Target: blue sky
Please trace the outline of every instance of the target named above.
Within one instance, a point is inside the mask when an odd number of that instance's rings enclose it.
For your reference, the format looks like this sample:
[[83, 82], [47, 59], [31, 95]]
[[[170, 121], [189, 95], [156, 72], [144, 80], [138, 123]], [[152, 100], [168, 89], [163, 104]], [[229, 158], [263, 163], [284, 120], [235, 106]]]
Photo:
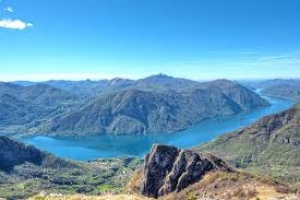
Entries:
[[300, 78], [300, 1], [294, 0], [121, 0], [0, 0], [0, 80], [8, 81], [19, 79], [39, 80], [52, 79], [97, 79], [119, 77], [134, 78], [141, 78], [152, 74], [163, 73], [179, 77], [184, 77], [198, 80], [223, 78], [234, 79], [291, 78]]

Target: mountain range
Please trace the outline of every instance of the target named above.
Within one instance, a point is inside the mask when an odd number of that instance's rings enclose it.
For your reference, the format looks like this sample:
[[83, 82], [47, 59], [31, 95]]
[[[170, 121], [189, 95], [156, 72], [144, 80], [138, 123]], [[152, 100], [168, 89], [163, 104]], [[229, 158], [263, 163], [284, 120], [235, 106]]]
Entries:
[[[22, 199], [36, 195], [33, 199], [62, 199], [65, 194], [82, 193], [77, 199], [88, 199], [87, 195], [104, 195], [100, 199], [118, 199], [121, 193], [123, 199], [132, 199], [132, 193], [137, 200], [150, 197], [173, 200], [178, 199], [201, 200], [214, 199], [240, 199], [247, 200], [272, 198], [298, 200], [300, 188], [300, 162], [299, 158], [300, 142], [300, 103], [285, 111], [265, 117], [248, 126], [221, 136], [192, 150], [184, 150], [165, 145], [155, 145], [145, 158], [143, 167], [140, 158], [126, 158], [104, 159], [86, 162], [71, 161], [60, 158], [4, 136], [0, 136], [0, 197], [11, 199]], [[23, 131], [34, 134], [39, 133], [50, 133], [61, 135], [73, 133], [96, 134], [133, 134], [157, 132], [171, 132], [184, 129], [208, 117], [229, 115], [270, 105], [269, 103], [251, 90], [235, 82], [223, 80], [202, 83], [168, 77], [163, 82], [163, 75], [149, 79], [158, 78], [158, 87], [141, 89], [131, 88], [101, 93], [94, 97], [83, 98], [79, 95], [65, 91], [43, 83], [24, 86], [8, 83], [0, 83], [0, 109], [1, 129], [16, 133], [14, 127], [23, 127]], [[192, 85], [187, 84], [171, 89], [171, 83], [177, 84], [187, 81]], [[73, 199], [71, 195], [64, 199]], [[105, 196], [106, 192], [114, 195]]]
[[54, 80], [42, 82], [38, 82], [18, 81], [13, 83], [25, 86], [30, 86], [38, 84], [46, 84], [70, 93], [86, 98], [96, 97], [102, 94], [115, 92], [128, 89], [137, 89], [145, 91], [166, 91], [173, 90], [177, 91], [186, 88], [197, 86], [199, 82], [181, 78], [175, 78], [162, 74], [154, 75], [141, 79], [137, 80], [133, 80], [120, 78], [116, 78], [109, 80], [103, 79], [105, 80], [94, 81], [90, 80], [80, 81], [70, 81], [62, 80], [58, 81]]
[[284, 84], [276, 85], [264, 88], [262, 91], [263, 94], [271, 95], [281, 97], [287, 98], [292, 100], [298, 102], [300, 101], [300, 82], [299, 80], [299, 84], [295, 85], [291, 84]]
[[212, 82], [198, 85], [199, 86], [179, 91], [146, 91], [130, 89], [105, 95], [103, 95], [90, 103], [73, 112], [66, 113], [51, 119], [39, 127], [38, 131], [46, 133], [71, 134], [138, 134], [171, 132], [183, 130], [190, 127], [204, 119], [212, 117], [236, 114], [240, 112], [268, 106], [268, 102], [249, 90], [235, 83], [225, 80], [221, 80]]
[[298, 102], [300, 101], [300, 80], [298, 79], [273, 79], [275, 80], [258, 81], [254, 81], [242, 82], [242, 84], [249, 88], [254, 90], [256, 89], [260, 89], [262, 94], [270, 95], [285, 98], [291, 99], [292, 100]]
[[[9, 95], [15, 98], [16, 103], [8, 102], [10, 108], [8, 118], [0, 123], [0, 132], [4, 134], [24, 135], [33, 134], [65, 135], [90, 134], [135, 134], [158, 133], [168, 133], [186, 129], [207, 118], [234, 114], [268, 106], [268, 102], [255, 93], [235, 82], [224, 80], [220, 80], [208, 82], [198, 82], [190, 80], [170, 77], [165, 75], [159, 74], [135, 81], [124, 79], [105, 80], [96, 82], [90, 81], [79, 82], [61, 81], [50, 81], [46, 83], [38, 83], [18, 82], [24, 86], [13, 83], [0, 83], [0, 95]], [[8, 112], [5, 105], [0, 111], [0, 116]], [[89, 90], [83, 94], [79, 91], [85, 91], [85, 87], [91, 89], [94, 93]], [[16, 122], [11, 124], [6, 121]]]
[[51, 118], [51, 117], [69, 110], [72, 109], [81, 104], [80, 98], [77, 97], [77, 96], [45, 84], [39, 84], [28, 86], [22, 86], [12, 83], [8, 83], [0, 82], [0, 132], [4, 134], [14, 134], [18, 132], [25, 132], [29, 128], [37, 126], [45, 120]]
[[4, 95], [5, 94], [13, 96], [23, 101], [29, 102], [33, 104], [41, 106], [50, 108], [54, 108], [58, 106], [71, 106], [76, 104], [79, 100], [77, 96], [66, 91], [61, 90], [46, 84], [40, 83], [34, 85], [28, 86], [21, 86], [16, 84], [10, 83], [6, 83], [2, 82], [1, 84], [0, 82], [0, 95]]

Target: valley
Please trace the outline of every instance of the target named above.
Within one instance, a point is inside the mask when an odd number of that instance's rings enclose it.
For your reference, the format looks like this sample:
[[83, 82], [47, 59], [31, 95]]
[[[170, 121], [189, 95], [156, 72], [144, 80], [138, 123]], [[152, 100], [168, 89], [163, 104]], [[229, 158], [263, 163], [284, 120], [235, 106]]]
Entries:
[[89, 0], [85, 1], [59, 0], [0, 0], [0, 200], [300, 200], [300, 0], [191, 0]]
[[298, 193], [300, 188], [277, 180], [270, 177], [257, 176], [232, 167], [220, 158], [209, 153], [178, 149], [173, 146], [163, 145], [154, 145], [146, 156], [144, 163], [139, 159], [115, 159], [95, 160], [91, 162], [78, 162], [61, 159], [49, 154], [5, 137], [0, 137], [0, 178], [0, 193], [2, 198], [13, 199], [48, 200], [63, 199], [69, 200], [82, 199], [110, 199], [137, 200], [158, 198], [164, 200], [190, 199], [213, 200], [221, 199], [232, 200], [236, 199], [251, 200], [259, 198], [265, 200], [270, 198], [292, 200], [297, 200], [299, 197]]
[[157, 143], [162, 144], [170, 144], [182, 148], [190, 148], [211, 140], [224, 133], [233, 131], [237, 129], [248, 125], [265, 116], [279, 112], [289, 108], [294, 104], [292, 101], [284, 99], [272, 97], [266, 97], [271, 104], [269, 107], [258, 109], [248, 112], [244, 112], [234, 115], [207, 119], [186, 130], [174, 133], [139, 135], [118, 135], [120, 136], [108, 135], [82, 137], [57, 137], [37, 136], [21, 138], [22, 141], [33, 145], [39, 148], [50, 152], [62, 157], [78, 160], [89, 160], [97, 158], [105, 158], [125, 156], [132, 156], [143, 157], [153, 144]]
[[[84, 87], [92, 87], [84, 82], [68, 82], [68, 87], [62, 87], [67, 82], [59, 82], [59, 87], [44, 83], [0, 83], [0, 112], [1, 116], [0, 157], [0, 196], [9, 199], [70, 199], [74, 198], [145, 199], [153, 198], [166, 199], [202, 199], [211, 198], [252, 200], [257, 198], [266, 199], [270, 197], [296, 199], [300, 190], [299, 179], [298, 153], [299, 104], [295, 105], [296, 98], [282, 98], [281, 94], [275, 95], [264, 92], [264, 88], [248, 88], [234, 81], [220, 80], [205, 82], [198, 82], [161, 75], [157, 75], [136, 81], [117, 79], [105, 82], [106, 86], [96, 95], [91, 91], [83, 95]], [[77, 94], [70, 89], [70, 85], [83, 88]], [[92, 82], [94, 88], [99, 82]]]

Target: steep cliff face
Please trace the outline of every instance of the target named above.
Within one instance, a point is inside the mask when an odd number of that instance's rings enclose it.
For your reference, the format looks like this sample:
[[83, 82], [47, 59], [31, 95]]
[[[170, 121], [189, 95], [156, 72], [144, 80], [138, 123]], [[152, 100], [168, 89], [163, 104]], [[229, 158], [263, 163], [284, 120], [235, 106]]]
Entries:
[[141, 194], [148, 197], [152, 197], [156, 198], [160, 196], [163, 196], [172, 192], [179, 192], [187, 187], [192, 184], [198, 181], [206, 174], [215, 170], [229, 172], [234, 171], [227, 164], [220, 159], [210, 154], [198, 154], [192, 151], [188, 150], [184, 150], [178, 149], [172, 146], [160, 145], [154, 145], [152, 149], [145, 159], [144, 171], [143, 180], [141, 188]]

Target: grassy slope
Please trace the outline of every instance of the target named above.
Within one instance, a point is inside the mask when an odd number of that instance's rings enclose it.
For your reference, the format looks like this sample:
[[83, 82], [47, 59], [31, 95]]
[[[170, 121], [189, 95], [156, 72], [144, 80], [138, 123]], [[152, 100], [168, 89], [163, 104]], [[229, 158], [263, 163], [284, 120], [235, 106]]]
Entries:
[[27, 199], [30, 200], [83, 200], [81, 199], [88, 200], [146, 200], [149, 198], [145, 198], [137, 195], [129, 195], [124, 194], [120, 195], [109, 195], [95, 196], [77, 195], [68, 195], [64, 196], [56, 195], [52, 195], [46, 196], [40, 195]]
[[40, 151], [33, 146], [22, 143], [4, 136], [0, 136], [0, 198], [17, 199], [23, 199], [34, 195], [42, 191], [57, 193], [70, 194], [80, 193], [94, 195], [102, 194], [108, 192], [121, 193], [130, 176], [137, 167], [141, 165], [141, 159], [135, 158], [127, 158], [105, 159], [87, 162], [78, 162], [62, 159], [46, 152]]
[[218, 200], [222, 199], [231, 200], [269, 200], [274, 198], [279, 199], [288, 198], [288, 196], [290, 200], [298, 200], [299, 196], [295, 194], [296, 190], [291, 188], [285, 184], [274, 181], [270, 179], [266, 179], [257, 177], [244, 173], [232, 173], [216, 172], [205, 175], [203, 179], [180, 192], [171, 194], [163, 198], [163, 200], [179, 200], [183, 199], [192, 200]]
[[240, 168], [252, 173], [260, 175], [269, 175], [273, 177], [288, 181], [296, 182], [300, 182], [300, 158], [299, 154], [300, 150], [300, 127], [300, 114], [299, 105], [290, 110], [264, 118], [248, 127], [235, 132], [223, 135], [212, 141], [197, 148], [198, 151], [207, 151], [212, 152], [223, 158], [235, 167]]
[[[221, 200], [219, 199], [234, 200], [240, 199], [247, 200], [258, 200], [281, 199], [298, 200], [299, 198], [295, 190], [284, 184], [268, 179], [255, 177], [251, 175], [243, 173], [232, 173], [216, 172], [205, 175], [203, 179], [178, 193], [172, 193], [158, 199], [163, 200]], [[78, 199], [95, 200], [149, 200], [151, 199], [143, 197], [137, 194], [139, 193], [133, 191], [140, 189], [136, 186], [141, 184], [141, 177], [138, 171], [133, 177], [129, 187], [129, 192], [119, 195], [106, 194], [99, 196], [71, 195], [47, 194], [49, 195], [42, 194], [29, 199], [30, 200], [80, 200]]]
[[126, 184], [128, 179], [137, 166], [140, 165], [140, 161], [133, 159], [104, 159], [87, 163], [75, 163], [75, 166], [68, 168], [47, 168], [30, 164], [24, 164], [15, 166], [14, 171], [10, 174], [2, 172], [0, 173], [0, 177], [2, 181], [0, 184], [0, 197], [11, 199], [21, 199], [25, 197], [33, 196], [41, 191], [45, 191], [52, 193], [72, 194], [81, 193], [91, 195], [98, 195], [109, 192], [116, 193], [122, 192], [124, 187]]

